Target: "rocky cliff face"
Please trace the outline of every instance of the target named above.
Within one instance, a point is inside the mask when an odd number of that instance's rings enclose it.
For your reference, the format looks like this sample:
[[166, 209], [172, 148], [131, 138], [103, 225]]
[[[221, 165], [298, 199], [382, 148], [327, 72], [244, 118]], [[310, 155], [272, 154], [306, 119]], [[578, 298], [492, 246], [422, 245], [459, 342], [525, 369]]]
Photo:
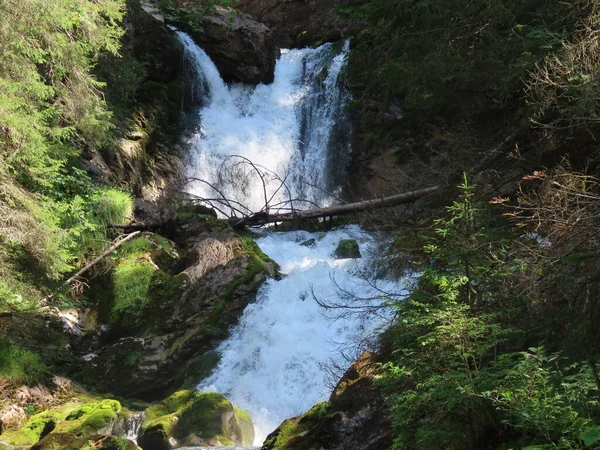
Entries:
[[268, 83], [273, 82], [275, 63], [279, 55], [279, 48], [274, 41], [272, 32], [265, 24], [240, 11], [217, 6], [197, 21], [192, 21], [185, 12], [198, 6], [202, 7], [202, 2], [191, 0], [174, 0], [166, 7], [167, 15], [167, 20], [177, 28], [189, 34], [196, 43], [208, 54], [215, 64], [224, 80], [230, 82], [240, 82], [248, 84]]
[[192, 37], [209, 55], [226, 81], [238, 81], [249, 84], [268, 83], [273, 82], [275, 62], [280, 53], [274, 44], [271, 32], [267, 26], [252, 19], [249, 15], [237, 12], [218, 6], [215, 11], [203, 19], [203, 32], [192, 32]]
[[266, 25], [272, 30], [275, 44], [282, 48], [294, 48], [310, 46], [318, 43], [331, 42], [349, 37], [357, 31], [357, 27], [342, 20], [336, 11], [346, 1], [342, 0], [241, 0], [237, 7], [241, 11], [250, 15], [254, 19]]
[[[175, 227], [162, 232], [177, 240], [179, 250], [174, 258], [163, 250], [144, 250], [133, 255], [136, 264], [144, 264], [152, 274], [144, 298], [138, 299], [143, 308], [136, 312], [134, 318], [114, 319], [114, 313], [119, 311], [119, 294], [107, 291], [98, 309], [102, 318], [102, 304], [112, 307], [112, 314], [104, 314], [110, 325], [96, 340], [81, 340], [81, 350], [91, 352], [74, 367], [78, 377], [101, 389], [135, 398], [159, 399], [167, 392], [184, 384], [195, 385], [202, 379], [202, 372], [216, 364], [218, 358], [203, 355], [213, 349], [217, 343], [227, 337], [229, 328], [236, 323], [246, 305], [253, 300], [258, 287], [267, 277], [276, 273], [275, 264], [258, 249], [250, 238], [242, 238], [230, 229], [225, 222], [209, 217], [192, 217], [186, 220], [179, 217]], [[117, 263], [116, 272], [127, 261]], [[93, 335], [97, 335], [98, 327], [89, 331]], [[150, 234], [140, 239], [153, 239]], [[119, 280], [113, 275], [113, 284]]]

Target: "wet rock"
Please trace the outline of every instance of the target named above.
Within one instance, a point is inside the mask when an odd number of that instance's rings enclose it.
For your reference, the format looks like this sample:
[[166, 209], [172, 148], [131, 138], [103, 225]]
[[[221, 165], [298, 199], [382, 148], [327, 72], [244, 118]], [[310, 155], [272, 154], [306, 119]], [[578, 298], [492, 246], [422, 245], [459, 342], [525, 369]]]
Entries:
[[360, 249], [357, 241], [353, 239], [345, 239], [340, 241], [337, 248], [334, 253], [334, 254], [337, 259], [356, 259], [361, 257]]
[[383, 400], [380, 390], [373, 385], [373, 381], [380, 371], [381, 355], [365, 351], [347, 371], [333, 392], [328, 402], [323, 402], [316, 405], [303, 415], [286, 420], [272, 433], [268, 436], [261, 450], [281, 450], [294, 448], [324, 448], [332, 450], [386, 450], [392, 447], [391, 421]]
[[249, 415], [244, 411], [238, 408], [234, 408], [226, 398], [219, 394], [186, 390], [177, 392], [167, 398], [160, 403], [149, 408], [145, 412], [145, 419], [141, 429], [138, 441], [143, 450], [167, 450], [187, 446], [214, 446], [240, 444], [247, 445], [254, 439], [254, 429]]
[[[147, 300], [135, 326], [121, 326], [122, 333], [134, 334], [119, 339], [96, 352], [97, 356], [80, 361], [77, 374], [93, 384], [98, 388], [121, 394], [150, 400], [162, 398], [167, 390], [181, 386], [193, 370], [193, 360], [211, 349], [228, 335], [229, 328], [237, 322], [245, 307], [253, 300], [259, 287], [269, 275], [276, 274], [275, 264], [251, 245], [247, 237], [243, 239], [229, 229], [211, 233], [205, 232], [194, 238], [189, 237], [187, 255], [171, 268], [171, 272], [178, 275], [166, 274], [160, 270], [155, 271], [151, 282]], [[181, 277], [187, 281], [180, 285], [173, 285]]]
[[31, 450], [72, 450], [88, 448], [96, 450], [140, 450], [133, 442], [121, 437], [113, 436], [100, 436], [96, 435], [81, 437], [71, 433], [52, 433], [47, 436], [31, 447]]
[[215, 11], [204, 17], [201, 30], [196, 30], [188, 24], [182, 23], [175, 24], [189, 33], [196, 43], [207, 52], [219, 70], [222, 77], [227, 81], [237, 81], [248, 84], [269, 83], [273, 82], [275, 63], [280, 51], [273, 41], [271, 32], [267, 26], [252, 19], [249, 15], [227, 8], [216, 6]]
[[310, 248], [315, 248], [316, 244], [316, 240], [313, 238], [311, 239], [309, 239], [301, 243], [300, 245], [303, 246]]

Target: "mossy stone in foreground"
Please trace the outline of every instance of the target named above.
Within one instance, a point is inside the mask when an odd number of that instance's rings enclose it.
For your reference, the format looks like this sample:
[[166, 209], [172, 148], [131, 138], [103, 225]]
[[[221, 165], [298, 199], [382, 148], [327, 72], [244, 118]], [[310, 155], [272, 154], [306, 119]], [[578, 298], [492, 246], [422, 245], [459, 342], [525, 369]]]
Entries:
[[30, 418], [22, 428], [17, 431], [12, 431], [2, 435], [3, 439], [10, 443], [17, 445], [30, 445], [35, 443], [55, 429], [60, 417], [58, 413], [50, 411], [46, 411], [35, 415]]
[[143, 450], [168, 450], [172, 448], [175, 441], [177, 446], [186, 445], [207, 445], [211, 446], [241, 444], [253, 440], [254, 429], [249, 414], [234, 407], [226, 398], [219, 394], [184, 390], [175, 393], [157, 405], [151, 407], [146, 410], [146, 419], [142, 427], [138, 441]]
[[80, 437], [72, 433], [52, 433], [31, 447], [31, 450], [139, 450], [139, 448], [132, 442], [124, 438], [115, 436], [106, 436], [96, 435]]
[[361, 257], [361, 255], [358, 243], [355, 239], [345, 239], [340, 241], [336, 250], [334, 254], [337, 259], [356, 259]]
[[83, 437], [100, 432], [114, 421], [121, 410], [119, 401], [107, 399], [84, 404], [72, 405], [67, 409], [65, 405], [32, 416], [22, 428], [2, 435], [3, 440], [16, 445], [32, 445], [45, 438], [44, 449], [71, 448], [67, 442], [72, 440], [71, 436], [76, 438]]

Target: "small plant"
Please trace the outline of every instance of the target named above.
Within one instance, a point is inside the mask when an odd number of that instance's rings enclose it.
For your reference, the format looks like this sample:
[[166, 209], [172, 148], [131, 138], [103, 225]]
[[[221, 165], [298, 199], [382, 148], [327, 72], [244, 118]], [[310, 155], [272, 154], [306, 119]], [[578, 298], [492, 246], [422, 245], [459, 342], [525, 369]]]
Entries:
[[43, 380], [49, 374], [49, 369], [42, 361], [37, 353], [18, 347], [3, 340], [0, 343], [0, 378], [8, 381], [14, 384], [34, 384]]

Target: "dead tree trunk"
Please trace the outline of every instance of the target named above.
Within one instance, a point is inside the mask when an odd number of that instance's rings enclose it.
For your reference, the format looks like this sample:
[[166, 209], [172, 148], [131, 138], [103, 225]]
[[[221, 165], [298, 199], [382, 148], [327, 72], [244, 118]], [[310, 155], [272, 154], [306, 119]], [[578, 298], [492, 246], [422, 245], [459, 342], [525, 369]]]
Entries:
[[233, 218], [229, 219], [230, 225], [234, 228], [240, 228], [258, 226], [279, 222], [287, 222], [308, 219], [314, 219], [329, 216], [337, 216], [362, 212], [409, 203], [419, 199], [438, 190], [440, 186], [435, 186], [406, 193], [375, 199], [323, 208], [288, 213], [272, 214], [263, 211], [244, 218]]
[[136, 231], [123, 237], [119, 240], [115, 242], [99, 256], [84, 267], [66, 281], [65, 284], [69, 285], [74, 281], [80, 276], [91, 268], [112, 252], [118, 248], [123, 244], [129, 240], [137, 236], [142, 232]]

